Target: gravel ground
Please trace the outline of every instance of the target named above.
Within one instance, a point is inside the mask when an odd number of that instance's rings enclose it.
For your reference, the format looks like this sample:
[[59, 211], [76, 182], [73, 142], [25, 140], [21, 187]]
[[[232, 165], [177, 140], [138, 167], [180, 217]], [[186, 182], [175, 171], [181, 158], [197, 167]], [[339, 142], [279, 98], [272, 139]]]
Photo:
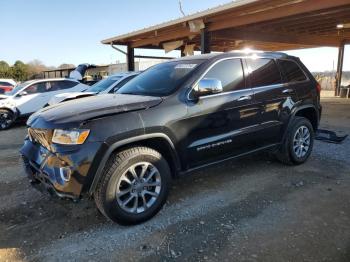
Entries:
[[[303, 165], [294, 167], [285, 166], [272, 160], [265, 153], [211, 167], [174, 181], [169, 199], [162, 211], [150, 221], [138, 226], [125, 227], [108, 222], [96, 209], [92, 201], [82, 200], [78, 204], [64, 200], [55, 200], [32, 189], [25, 178], [19, 161], [18, 152], [26, 132], [24, 125], [19, 125], [14, 128], [0, 133], [0, 261], [171, 261], [175, 260], [182, 261], [350, 261], [350, 138], [340, 145], [324, 143], [317, 141], [312, 155], [309, 161]], [[350, 101], [339, 99], [323, 99], [324, 111], [321, 127], [350, 134]]]

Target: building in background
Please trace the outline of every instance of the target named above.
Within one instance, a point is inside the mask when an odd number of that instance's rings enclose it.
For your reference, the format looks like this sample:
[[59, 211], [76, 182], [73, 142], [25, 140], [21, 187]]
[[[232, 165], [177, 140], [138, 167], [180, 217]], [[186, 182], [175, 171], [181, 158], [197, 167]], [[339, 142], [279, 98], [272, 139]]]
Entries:
[[[94, 68], [89, 68], [86, 72], [84, 78], [88, 81], [96, 81], [106, 77], [109, 75], [121, 72], [125, 72], [128, 71], [128, 67], [127, 63], [115, 63], [117, 64], [103, 65], [98, 65]], [[69, 74], [76, 68], [68, 68], [64, 69], [57, 69], [47, 70], [42, 72], [42, 78], [65, 78], [69, 77]], [[143, 71], [150, 67], [154, 65], [165, 61], [166, 60], [152, 59], [140, 59], [137, 61], [135, 61], [135, 71]]]

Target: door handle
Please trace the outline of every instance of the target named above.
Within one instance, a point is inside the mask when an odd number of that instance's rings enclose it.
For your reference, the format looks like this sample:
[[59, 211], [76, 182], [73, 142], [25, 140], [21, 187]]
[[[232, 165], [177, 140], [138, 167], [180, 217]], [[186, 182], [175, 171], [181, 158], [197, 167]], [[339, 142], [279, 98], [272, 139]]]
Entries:
[[290, 94], [294, 92], [294, 90], [292, 89], [285, 89], [281, 92], [284, 94]]
[[252, 97], [249, 95], [245, 96], [241, 96], [241, 97], [236, 100], [238, 101], [242, 101], [251, 100]]

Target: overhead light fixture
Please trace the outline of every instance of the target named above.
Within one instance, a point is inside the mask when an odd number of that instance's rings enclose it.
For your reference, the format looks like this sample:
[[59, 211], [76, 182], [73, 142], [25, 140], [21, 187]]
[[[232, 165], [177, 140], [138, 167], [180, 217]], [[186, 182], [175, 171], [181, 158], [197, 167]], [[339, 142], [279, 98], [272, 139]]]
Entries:
[[180, 47], [184, 44], [184, 41], [182, 40], [178, 40], [180, 41], [175, 41], [163, 43], [163, 48], [165, 51], [165, 53], [167, 53], [176, 49]]
[[350, 27], [350, 23], [343, 23], [341, 24], [337, 24], [336, 28], [339, 29], [349, 29]]
[[200, 30], [205, 28], [205, 25], [202, 19], [196, 19], [198, 20], [189, 21], [188, 24], [189, 24], [190, 32], [196, 33], [200, 32]]

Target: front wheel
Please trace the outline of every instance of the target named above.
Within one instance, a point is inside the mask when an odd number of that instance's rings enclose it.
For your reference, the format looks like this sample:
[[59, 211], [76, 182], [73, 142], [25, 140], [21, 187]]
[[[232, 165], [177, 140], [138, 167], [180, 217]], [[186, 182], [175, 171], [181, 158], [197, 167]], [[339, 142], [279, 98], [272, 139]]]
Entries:
[[94, 195], [95, 201], [98, 208], [106, 217], [121, 224], [137, 224], [145, 221], [151, 218], [161, 209], [165, 202], [168, 194], [171, 179], [170, 170], [167, 162], [160, 153], [150, 148], [144, 147], [134, 147], [120, 152], [111, 156], [105, 168]]
[[15, 120], [15, 116], [14, 113], [10, 111], [5, 109], [1, 109], [0, 112], [0, 130], [4, 130], [9, 128], [13, 124]]
[[314, 142], [314, 131], [312, 126], [309, 120], [303, 117], [295, 117], [291, 126], [287, 133], [285, 140], [276, 154], [278, 160], [286, 164], [292, 165], [296, 165], [304, 163], [309, 157], [312, 151]]

